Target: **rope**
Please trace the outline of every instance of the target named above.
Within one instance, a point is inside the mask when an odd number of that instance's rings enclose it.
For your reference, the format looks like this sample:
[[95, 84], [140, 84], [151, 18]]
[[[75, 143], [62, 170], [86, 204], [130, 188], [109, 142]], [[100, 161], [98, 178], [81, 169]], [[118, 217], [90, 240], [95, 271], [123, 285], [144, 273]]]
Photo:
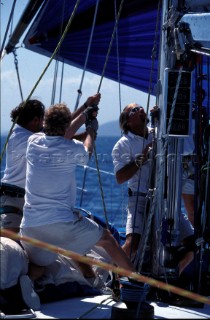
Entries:
[[[117, 59], [117, 70], [118, 76], [119, 92], [119, 98], [120, 110], [120, 114], [122, 110], [121, 92], [121, 88], [120, 77], [120, 71], [119, 56], [119, 50], [118, 35], [118, 28], [116, 31], [116, 43]], [[115, 2], [115, 17], [116, 15], [116, 0]]]
[[87, 52], [84, 66], [81, 81], [80, 86], [78, 90], [78, 94], [76, 103], [74, 111], [76, 111], [78, 107], [80, 98], [81, 98], [82, 92], [82, 86], [84, 79], [84, 77], [86, 69], [89, 56], [90, 50], [90, 49], [92, 42], [93, 34], [95, 26], [96, 18], [98, 10], [98, 8], [99, 0], [97, 0], [95, 10], [93, 22], [91, 32], [89, 41], [88, 48]]
[[[145, 254], [148, 238], [151, 226], [153, 214], [154, 214], [154, 205], [152, 205], [152, 209], [149, 212], [146, 223], [147, 227], [146, 228], [146, 233], [144, 239], [142, 234], [142, 239], [140, 242], [140, 248], [138, 248], [138, 251], [135, 260], [136, 267], [138, 263], [138, 271], [140, 271], [143, 263], [143, 259]], [[150, 76], [148, 92], [147, 107], [146, 112], [148, 116], [150, 100], [152, 84], [152, 76], [154, 68], [155, 57], [156, 53], [158, 29], [159, 24], [160, 6], [160, 0], [159, 0], [158, 5], [155, 34], [154, 42], [152, 52], [152, 62], [150, 72]], [[138, 204], [138, 196], [136, 198], [135, 209], [134, 222], [136, 219], [137, 210]], [[141, 178], [141, 169], [139, 174], [138, 181], [137, 192], [139, 191]], [[153, 154], [152, 159], [154, 159], [154, 154], [155, 136], [155, 132], [153, 135]], [[148, 190], [147, 196], [149, 200], [151, 197], [151, 190]], [[146, 120], [144, 124], [144, 129], [146, 129], [147, 125]], [[150, 175], [152, 174], [152, 165], [150, 168]], [[143, 141], [143, 150], [145, 145], [145, 141]], [[132, 245], [133, 239], [131, 243], [131, 247], [132, 249]], [[134, 224], [133, 229], [133, 231], [135, 226]], [[145, 212], [146, 210], [146, 205], [145, 207]], [[151, 177], [150, 176], [150, 181], [151, 181]]]
[[93, 148], [95, 160], [97, 172], [98, 176], [99, 184], [101, 195], [103, 207], [104, 213], [106, 224], [106, 228], [109, 229], [109, 224], [107, 214], [105, 202], [104, 198], [104, 194], [101, 181], [101, 175], [100, 173], [98, 161], [96, 149], [95, 143], [94, 141], [94, 145]]
[[[154, 215], [155, 210], [155, 206], [156, 204], [153, 198], [154, 198], [155, 189], [153, 188], [154, 189], [149, 189], [147, 196], [147, 198], [144, 215], [147, 215], [147, 219], [146, 224], [144, 230], [144, 238], [142, 234], [142, 236], [135, 260], [136, 266], [138, 265], [138, 272], [141, 272], [142, 267], [147, 245], [152, 224], [152, 219]], [[154, 163], [150, 168], [150, 175], [149, 180], [151, 186], [151, 181], [154, 177], [153, 178], [154, 170]], [[155, 158], [155, 154], [156, 150], [154, 150], [154, 146], [152, 150], [152, 155], [150, 160], [153, 162]], [[147, 214], [147, 204], [148, 200], [150, 203], [149, 211]], [[154, 136], [155, 134], [154, 132], [153, 139], [154, 140], [155, 140]]]
[[79, 254], [72, 251], [66, 250], [44, 242], [42, 241], [25, 236], [21, 236], [18, 234], [13, 232], [6, 229], [1, 229], [1, 236], [10, 238], [16, 240], [20, 240], [37, 247], [41, 249], [47, 250], [55, 253], [60, 254], [73, 259], [73, 260], [88, 264], [89, 265], [94, 265], [102, 268], [108, 271], [111, 271], [125, 277], [145, 283], [163, 290], [169, 291], [187, 298], [206, 304], [210, 304], [210, 299], [204, 296], [182, 289], [151, 278], [138, 274], [134, 272], [131, 272], [123, 268], [117, 267], [101, 261], [96, 260], [92, 258], [86, 256], [82, 256]]
[[83, 179], [82, 190], [80, 200], [80, 208], [82, 206], [83, 196], [83, 194], [85, 186], [87, 172], [87, 168], [89, 167], [85, 166], [84, 167], [84, 172]]
[[[99, 0], [97, 0], [94, 15], [93, 22], [90, 35], [89, 41], [88, 48], [87, 52], [84, 66], [81, 80], [79, 89], [78, 90], [78, 94], [74, 110], [75, 111], [77, 110], [79, 103], [79, 101], [82, 95], [82, 87], [86, 70], [88, 60], [91, 46], [92, 42], [93, 35], [95, 27], [96, 20], [98, 9], [99, 4]], [[105, 208], [105, 205], [103, 193], [101, 184], [100, 177], [99, 168], [98, 170], [99, 184], [101, 192], [102, 197], [103, 207]], [[95, 142], [93, 147], [96, 165], [96, 169], [97, 168], [99, 167], [98, 162], [96, 151]], [[109, 225], [108, 220], [106, 213], [106, 208], [105, 210], [104, 208], [106, 223], [106, 224], [107, 229]], [[83, 186], [85, 185], [85, 181], [86, 175], [85, 173], [83, 180]], [[81, 204], [83, 194], [82, 192], [80, 202]]]
[[[121, 115], [122, 109], [121, 90], [120, 75], [120, 69], [119, 56], [119, 52], [118, 29], [116, 31], [116, 44], [117, 60], [117, 64], [118, 82], [118, 87], [119, 105], [119, 111]], [[121, 207], [122, 225], [125, 225], [124, 219], [125, 221], [124, 214], [124, 203]], [[123, 183], [121, 190], [122, 194], [122, 198], [124, 199], [125, 186]], [[116, 2], [115, 0], [115, 18], [117, 14]], [[121, 137], [122, 135], [122, 130], [121, 132]]]
[[[117, 28], [124, 1], [125, 0], [122, 0], [120, 6], [115, 23], [114, 29], [112, 34], [106, 57], [102, 73], [97, 92], [98, 92], [99, 94], [102, 83], [102, 82], [106, 68], [109, 56], [113, 42], [114, 38]], [[101, 194], [102, 201], [104, 212], [106, 224], [107, 228], [109, 228], [108, 220], [107, 215], [105, 203], [104, 199], [104, 195], [102, 187], [100, 172], [98, 162], [97, 156], [95, 142], [93, 148], [95, 158], [97, 171], [99, 183]]]
[[[77, 0], [77, 1], [74, 8], [70, 18], [63, 33], [61, 38], [50, 59], [48, 63], [41, 74], [27, 98], [23, 106], [23, 108], [34, 92], [39, 83], [47, 70], [49, 66], [54, 58], [60, 47], [67, 33], [72, 22], [73, 18], [75, 14], [80, 1], [81, 0]], [[10, 129], [5, 143], [3, 149], [1, 156], [0, 162], [1, 162], [6, 149], [6, 146], [8, 142], [9, 138], [16, 123], [18, 119], [18, 116], [13, 123]]]
[[156, 23], [155, 36], [152, 52], [152, 62], [150, 72], [150, 76], [148, 93], [147, 108], [147, 114], [148, 114], [150, 99], [152, 88], [152, 76], [154, 69], [155, 57], [156, 55], [157, 43], [158, 29], [159, 23], [160, 7], [161, 1], [159, 0], [158, 4], [157, 15]]
[[108, 51], [106, 57], [105, 62], [102, 73], [101, 79], [99, 83], [98, 92], [100, 92], [100, 87], [101, 89], [102, 82], [106, 68], [108, 61], [109, 56], [113, 42], [114, 38], [117, 28], [119, 20], [123, 5], [124, 1], [125, 0], [122, 0], [120, 6], [117, 16], [115, 23], [114, 29], [112, 34], [110, 43], [108, 49]]
[[111, 300], [112, 298], [113, 297], [109, 296], [108, 297], [104, 299], [99, 303], [98, 303], [87, 311], [88, 312], [83, 313], [79, 318], [76, 319], [81, 319], [85, 317], [83, 316], [85, 316], [97, 308], [99, 307], [97, 306], [104, 305], [102, 304], [108, 300]]

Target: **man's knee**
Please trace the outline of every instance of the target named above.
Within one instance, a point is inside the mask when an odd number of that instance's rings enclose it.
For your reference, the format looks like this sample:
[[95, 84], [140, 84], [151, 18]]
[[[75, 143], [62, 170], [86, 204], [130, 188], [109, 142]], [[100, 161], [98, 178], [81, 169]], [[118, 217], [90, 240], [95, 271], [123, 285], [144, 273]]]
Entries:
[[103, 232], [102, 236], [96, 245], [98, 246], [102, 246], [103, 247], [108, 245], [112, 245], [116, 243], [117, 243], [117, 242], [114, 237], [113, 237], [111, 233], [108, 229], [104, 229]]

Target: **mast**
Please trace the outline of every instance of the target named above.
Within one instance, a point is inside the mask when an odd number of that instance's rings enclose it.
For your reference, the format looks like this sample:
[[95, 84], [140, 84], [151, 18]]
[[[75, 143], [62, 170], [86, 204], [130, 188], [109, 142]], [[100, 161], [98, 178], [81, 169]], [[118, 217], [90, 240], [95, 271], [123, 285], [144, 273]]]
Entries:
[[[172, 26], [172, 21], [174, 21], [176, 17], [177, 1], [174, 1], [173, 6], [173, 12], [170, 21], [170, 15], [169, 10], [172, 5], [170, 7], [167, 0], [163, 1], [162, 13], [160, 53], [159, 69], [160, 71], [158, 85], [158, 90], [157, 103], [160, 109], [160, 117], [158, 126], [157, 137], [156, 173], [156, 190], [155, 201], [157, 203], [154, 216], [153, 237], [154, 238], [153, 245], [155, 245], [155, 254], [153, 254], [153, 274], [157, 277], [161, 277], [165, 272], [165, 262], [171, 259], [166, 249], [168, 244], [163, 239], [163, 223], [173, 223], [172, 227], [174, 234], [173, 245], [178, 245], [176, 243], [179, 230], [177, 221], [173, 220], [175, 216], [174, 213], [173, 203], [179, 203], [179, 208], [180, 206], [180, 201], [177, 202], [177, 196], [181, 195], [175, 195], [174, 190], [169, 190], [169, 186], [172, 187], [176, 182], [171, 183], [168, 179], [180, 180], [180, 175], [175, 175], [176, 169], [172, 166], [176, 163], [175, 159], [167, 159], [169, 152], [168, 147], [171, 141], [167, 134], [166, 120], [167, 114], [167, 104], [165, 100], [165, 96], [167, 91], [166, 76], [166, 69], [170, 69], [173, 68], [175, 61], [175, 53], [172, 46], [170, 48], [169, 41], [170, 33], [169, 31]], [[176, 138], [171, 138], [174, 140], [171, 147], [170, 153], [175, 157], [178, 148]], [[170, 171], [171, 177], [167, 176]], [[169, 272], [174, 271], [169, 268]]]
[[192, 97], [193, 89], [193, 81], [196, 81], [195, 76], [195, 62], [192, 55], [193, 51], [208, 55], [210, 54], [210, 33], [206, 31], [206, 25], [210, 23], [210, 1], [171, 0], [163, 0], [162, 11], [162, 21], [159, 68], [160, 72], [157, 88], [157, 103], [160, 109], [160, 117], [157, 130], [156, 178], [156, 191], [154, 199], [155, 203], [154, 221], [152, 233], [152, 246], [154, 250], [152, 257], [152, 272], [155, 277], [159, 278], [176, 274], [177, 270], [177, 266], [171, 250], [179, 246], [180, 225], [181, 199], [182, 159], [184, 138], [191, 134]]

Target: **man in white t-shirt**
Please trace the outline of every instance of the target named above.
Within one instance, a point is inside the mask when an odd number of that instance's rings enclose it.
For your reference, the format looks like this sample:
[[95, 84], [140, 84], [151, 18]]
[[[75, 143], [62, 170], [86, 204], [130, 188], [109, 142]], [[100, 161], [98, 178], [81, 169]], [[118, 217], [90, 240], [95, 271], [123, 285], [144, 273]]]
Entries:
[[[25, 202], [23, 210], [23, 218], [21, 224], [21, 234], [27, 236], [55, 245], [59, 247], [79, 253], [84, 255], [95, 245], [103, 247], [117, 265], [131, 271], [135, 271], [134, 267], [126, 255], [117, 242], [108, 230], [104, 229], [95, 222], [81, 215], [73, 210], [75, 205], [76, 195], [76, 187], [75, 172], [77, 164], [86, 165], [93, 150], [94, 141], [97, 133], [98, 123], [96, 118], [91, 119], [87, 117], [87, 112], [86, 110], [71, 122], [71, 112], [65, 104], [57, 104], [52, 106], [45, 112], [44, 123], [44, 133], [38, 133], [33, 135], [29, 138], [26, 154], [27, 163], [25, 195]], [[48, 266], [56, 260], [57, 254], [33, 246], [23, 241], [22, 243], [31, 261], [40, 266]], [[72, 138], [72, 128], [76, 128], [76, 130], [86, 122], [86, 136], [84, 142], [77, 141]]]
[[[20, 221], [22, 217], [22, 210], [24, 202], [25, 186], [26, 158], [25, 160], [27, 141], [31, 134], [40, 131], [43, 126], [43, 119], [45, 107], [39, 100], [33, 99], [21, 103], [11, 111], [11, 119], [15, 124], [11, 134], [9, 138], [6, 150], [6, 165], [3, 176], [1, 180], [0, 194], [1, 198], [1, 213], [4, 215], [11, 214], [15, 214], [13, 218]], [[7, 227], [10, 227], [9, 223]], [[18, 231], [14, 229], [13, 231]]]
[[[143, 107], [135, 103], [128, 104], [121, 113], [119, 119], [120, 127], [124, 134], [114, 146], [112, 153], [115, 174], [118, 183], [128, 182], [128, 202], [127, 213], [126, 236], [126, 240], [123, 248], [127, 255], [133, 259], [138, 248], [145, 225], [146, 218], [145, 213], [146, 197], [149, 187], [150, 172], [152, 164], [151, 160], [149, 157], [153, 136], [152, 129], [147, 126], [148, 119]], [[194, 231], [188, 219], [182, 214], [180, 216], [180, 241], [187, 241], [193, 238]], [[193, 249], [193, 244], [191, 246], [188, 253], [187, 252], [179, 263], [179, 273], [181, 274], [184, 269], [193, 259], [194, 254]]]
[[121, 113], [119, 119], [120, 127], [124, 134], [115, 145], [112, 151], [112, 155], [115, 175], [118, 183], [128, 182], [128, 205], [127, 212], [126, 235], [126, 240], [122, 248], [131, 259], [132, 260], [135, 256], [143, 230], [144, 213], [148, 188], [150, 169], [151, 162], [147, 157], [151, 147], [153, 138], [152, 129], [147, 127], [148, 119], [143, 107], [135, 103], [128, 104]]
[[[1, 180], [0, 193], [1, 209], [0, 221], [1, 229], [3, 224], [5, 229], [15, 232], [19, 232], [19, 227], [22, 217], [22, 211], [24, 202], [26, 162], [25, 158], [27, 141], [31, 134], [40, 131], [43, 126], [43, 120], [45, 108], [40, 100], [32, 99], [21, 103], [11, 111], [11, 119], [15, 124], [8, 141], [6, 152], [6, 165], [3, 176]], [[11, 239], [1, 237], [1, 278], [0, 285], [1, 295], [5, 300], [5, 305], [0, 307], [7, 309], [7, 303], [10, 311], [17, 312], [27, 307], [37, 311], [40, 307], [39, 298], [33, 289], [31, 281], [27, 275], [28, 271], [28, 257], [18, 243]]]
[[[45, 106], [38, 100], [32, 99], [21, 103], [11, 111], [11, 119], [15, 124], [8, 141], [6, 152], [6, 165], [1, 183], [0, 191], [1, 207], [0, 224], [2, 228], [18, 233], [22, 217], [22, 211], [24, 202], [26, 167], [26, 151], [28, 138], [34, 133], [41, 131], [43, 127], [43, 121]], [[39, 300], [33, 289], [30, 279], [27, 274], [31, 277], [36, 277], [43, 272], [43, 268], [39, 269], [39, 267], [30, 263], [30, 268], [28, 268], [28, 257], [19, 244], [12, 240], [2, 237], [1, 240], [2, 244], [1, 249], [2, 266], [5, 266], [6, 272], [1, 272], [1, 286], [2, 294], [7, 295], [8, 299], [13, 297], [21, 284], [22, 295], [29, 308], [36, 310], [40, 307]], [[73, 113], [72, 118], [75, 118], [91, 104], [99, 103], [100, 97], [100, 93], [88, 98], [84, 104]], [[68, 133], [73, 135], [77, 129], [74, 123]], [[11, 264], [13, 265], [13, 269], [6, 267]], [[21, 307], [21, 299], [18, 306]]]

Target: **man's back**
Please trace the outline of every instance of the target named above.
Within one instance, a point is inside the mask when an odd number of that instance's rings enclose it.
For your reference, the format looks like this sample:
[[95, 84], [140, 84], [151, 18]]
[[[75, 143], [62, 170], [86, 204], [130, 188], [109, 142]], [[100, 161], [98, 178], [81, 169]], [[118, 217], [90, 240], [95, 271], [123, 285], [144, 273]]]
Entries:
[[82, 143], [78, 141], [65, 139], [63, 136], [48, 136], [43, 133], [38, 133], [30, 137], [26, 154], [27, 162], [26, 187], [26, 191], [23, 222], [21, 226], [26, 226], [28, 227], [54, 223], [62, 221], [71, 221], [72, 219], [73, 207], [75, 206], [76, 194], [75, 168], [77, 164], [86, 164], [88, 160], [88, 155]]

